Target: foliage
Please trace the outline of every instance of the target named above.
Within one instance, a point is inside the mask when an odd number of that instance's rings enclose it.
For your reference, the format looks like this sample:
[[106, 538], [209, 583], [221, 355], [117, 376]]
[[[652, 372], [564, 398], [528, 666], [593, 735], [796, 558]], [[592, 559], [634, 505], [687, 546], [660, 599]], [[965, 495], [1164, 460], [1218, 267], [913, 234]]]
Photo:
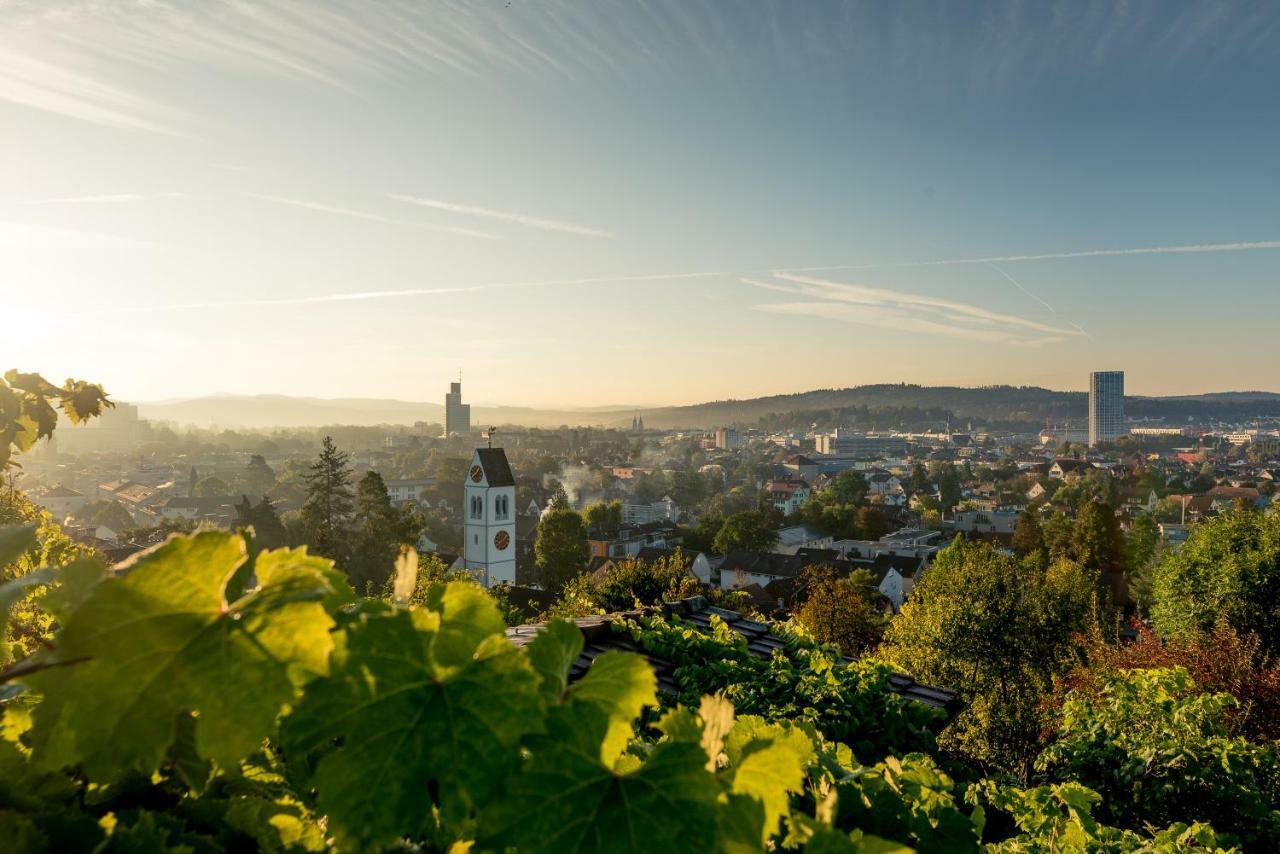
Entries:
[[348, 578], [357, 590], [379, 589], [391, 574], [396, 558], [402, 547], [415, 543], [421, 530], [421, 521], [413, 511], [393, 506], [384, 481], [377, 471], [369, 471], [359, 481], [356, 493], [356, 507], [353, 522], [355, 529], [353, 538], [354, 548], [347, 562]]
[[869, 487], [863, 473], [853, 469], [849, 469], [838, 474], [826, 487], [809, 498], [802, 504], [797, 513], [797, 522], [811, 525], [829, 535], [839, 538], [855, 538], [859, 536], [858, 511], [865, 503]]
[[1124, 671], [1136, 669], [1183, 668], [1202, 691], [1231, 694], [1236, 700], [1234, 707], [1225, 710], [1227, 733], [1261, 741], [1273, 741], [1280, 738], [1280, 667], [1260, 650], [1260, 640], [1254, 635], [1241, 635], [1221, 620], [1211, 632], [1190, 637], [1161, 639], [1143, 622], [1133, 621], [1137, 636], [1132, 642], [1109, 642], [1099, 630], [1090, 634], [1085, 664], [1077, 666], [1060, 682], [1060, 692], [1071, 691], [1080, 696], [1096, 697], [1109, 679]]
[[713, 547], [716, 552], [724, 554], [734, 551], [770, 551], [777, 539], [774, 529], [769, 523], [765, 515], [759, 511], [745, 511], [726, 518], [713, 540]]
[[[471, 581], [436, 582], [442, 572], [409, 573], [405, 558], [393, 602], [357, 599], [328, 561], [295, 549], [253, 552], [237, 534], [208, 532], [173, 538], [115, 574], [73, 563], [43, 602], [60, 621], [51, 646], [0, 675], [40, 692], [6, 692], [0, 702], [0, 830], [12, 850], [426, 850], [615, 851], [688, 850], [973, 851], [984, 836], [1017, 850], [1065, 850], [1057, 826], [1035, 827], [1025, 802], [1041, 812], [1098, 796], [1073, 783], [1057, 801], [1035, 805], [1035, 793], [991, 787], [983, 809], [963, 802], [951, 777], [916, 749], [929, 747], [937, 713], [903, 700], [888, 687], [888, 667], [871, 661], [844, 663], [828, 648], [796, 635], [770, 659], [759, 658], [721, 624], [704, 633], [657, 619], [615, 627], [675, 664], [682, 697], [659, 699], [655, 675], [642, 657], [604, 652], [572, 686], [568, 674], [585, 647], [577, 627], [554, 621], [523, 649], [509, 643], [495, 602]], [[1124, 839], [1128, 850], [1181, 850], [1217, 844], [1209, 828], [1177, 825], [1153, 835], [1104, 827], [1089, 820], [1087, 839]], [[31, 543], [27, 531], [0, 531], [0, 561]], [[1022, 831], [1011, 841], [991, 836], [1005, 810]], [[862, 766], [854, 753], [881, 759]]]
[[943, 735], [942, 743], [975, 761], [1025, 776], [1037, 746], [1040, 727], [1039, 705], [1052, 688], [1052, 679], [1070, 669], [1077, 648], [1071, 636], [1086, 629], [1094, 611], [1094, 576], [1074, 564], [1060, 561], [1046, 568], [1002, 554], [988, 544], [957, 541], [941, 552], [889, 628], [881, 654], [922, 682], [956, 687], [968, 705]]
[[222, 497], [231, 494], [231, 485], [221, 478], [214, 475], [198, 480], [191, 492], [193, 497]]
[[[22, 547], [11, 554], [0, 556], [0, 584], [24, 579], [46, 566], [61, 566], [91, 555], [93, 550], [76, 543], [68, 537], [49, 512], [36, 505], [20, 492], [12, 491], [0, 501], [0, 531], [6, 526], [20, 526], [31, 531], [31, 537], [24, 538]], [[36, 605], [43, 585], [30, 584], [23, 588], [23, 594], [10, 603], [7, 629], [0, 626], [0, 666], [32, 652], [51, 637], [52, 617]]]
[[1173, 637], [1189, 637], [1211, 630], [1220, 616], [1240, 632], [1257, 634], [1264, 652], [1270, 655], [1280, 654], [1280, 516], [1252, 512], [1232, 511], [1198, 524], [1183, 547], [1160, 562], [1154, 573], [1152, 617], [1160, 634]]
[[252, 454], [239, 479], [239, 488], [246, 495], [258, 498], [264, 497], [276, 484], [276, 475], [274, 471], [261, 454]]
[[1115, 513], [1111, 505], [1096, 501], [1089, 501], [1081, 507], [1077, 517], [1068, 558], [1092, 570], [1099, 572], [1118, 572], [1124, 570], [1124, 542]]
[[26, 452], [40, 439], [52, 436], [57, 424], [59, 408], [72, 424], [79, 424], [99, 415], [106, 408], [114, 408], [101, 386], [68, 378], [61, 387], [53, 385], [38, 374], [20, 372], [15, 369], [6, 372], [0, 382], [0, 471], [15, 465], [12, 455]]
[[136, 523], [129, 512], [121, 502], [115, 500], [90, 502], [82, 506], [80, 510], [75, 513], [75, 517], [78, 522], [85, 525], [97, 527], [106, 527], [118, 534], [136, 527]]
[[870, 572], [858, 570], [846, 577], [840, 577], [830, 566], [805, 567], [799, 583], [807, 596], [796, 613], [796, 621], [816, 640], [834, 645], [846, 656], [857, 657], [879, 644], [888, 621], [884, 611], [885, 600], [875, 587]]
[[540, 582], [545, 589], [558, 591], [585, 569], [590, 559], [590, 548], [587, 541], [587, 530], [580, 513], [566, 507], [552, 510], [544, 515], [539, 523], [535, 545], [536, 565]]
[[616, 500], [611, 502], [597, 502], [586, 507], [583, 513], [584, 521], [589, 529], [597, 529], [607, 536], [617, 535], [622, 523], [622, 506], [620, 501]]
[[879, 758], [891, 753], [932, 748], [941, 716], [933, 709], [906, 702], [889, 689], [890, 667], [869, 659], [848, 663], [832, 648], [795, 633], [785, 633], [790, 643], [767, 659], [750, 651], [744, 638], [728, 629], [718, 618], [713, 619], [710, 632], [656, 615], [613, 623], [614, 630], [624, 632], [647, 651], [675, 665], [674, 679], [680, 689], [679, 695], [663, 699], [689, 705], [707, 693], [722, 693], [740, 710], [776, 722], [801, 720], [818, 729], [824, 736], [850, 744], [858, 755]]
[[1246, 845], [1274, 850], [1280, 841], [1280, 768], [1274, 748], [1227, 736], [1227, 713], [1237, 702], [1228, 694], [1198, 693], [1184, 668], [1123, 671], [1106, 679], [1098, 694], [1071, 697], [1066, 702], [1058, 738], [1038, 757], [1037, 768], [1055, 781], [1072, 780], [1098, 791], [1104, 802], [1104, 812], [1120, 826], [1132, 828], [1191, 819], [1211, 823], [1219, 832], [1230, 833]]
[[1030, 507], [1020, 512], [1012, 538], [1011, 546], [1016, 554], [1024, 558], [1031, 557], [1041, 563], [1047, 561], [1047, 554], [1045, 538], [1040, 523], [1040, 513], [1038, 507]]
[[257, 504], [251, 504], [248, 495], [242, 495], [242, 500], [234, 505], [237, 515], [235, 524], [238, 529], [253, 528], [253, 544], [260, 549], [275, 549], [287, 545], [287, 532], [283, 522], [274, 507], [270, 499], [264, 495]]
[[319, 457], [304, 476], [309, 491], [302, 508], [302, 519], [306, 533], [306, 542], [317, 554], [334, 559], [341, 566], [346, 556], [347, 533], [354, 507], [350, 483], [351, 473], [348, 454], [339, 450], [329, 436], [325, 436]]

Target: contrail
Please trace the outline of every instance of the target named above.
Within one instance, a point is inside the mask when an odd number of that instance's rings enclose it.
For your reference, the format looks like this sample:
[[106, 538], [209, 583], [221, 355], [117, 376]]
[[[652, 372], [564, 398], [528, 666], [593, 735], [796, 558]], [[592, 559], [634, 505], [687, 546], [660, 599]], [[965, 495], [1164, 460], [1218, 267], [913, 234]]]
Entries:
[[1033, 255], [1018, 255], [907, 262], [888, 262], [872, 264], [815, 266], [807, 267], [780, 267], [770, 272], [787, 271], [798, 272], [867, 269], [890, 267], [934, 266], [969, 264], [983, 264], [1061, 259], [1156, 254], [1172, 254], [1214, 252], [1229, 252], [1280, 249], [1280, 240], [1136, 248], [1122, 249], [1102, 249]]
[[549, 231], [601, 238], [614, 238], [613, 232], [577, 224], [476, 206], [452, 203], [439, 200], [392, 193], [386, 193], [388, 197], [407, 203], [443, 211], [491, 219]]
[[478, 292], [492, 290], [592, 284], [679, 280], [729, 275], [727, 272], [711, 272], [665, 273], [628, 276], [603, 277], [515, 282], [494, 282], [463, 286], [355, 292], [269, 299], [250, 299], [161, 304], [97, 309], [83, 312], [70, 312], [65, 315], [95, 315], [134, 312], [157, 312], [178, 310], [305, 305]]
[[[989, 266], [1026, 295], [1041, 304], [1053, 314], [1058, 315], [1056, 309], [1044, 299], [1033, 293], [1028, 289], [1019, 281], [995, 264], [988, 261]], [[1082, 327], [1072, 321], [1068, 320], [1066, 322], [1087, 337], [1091, 337]]]

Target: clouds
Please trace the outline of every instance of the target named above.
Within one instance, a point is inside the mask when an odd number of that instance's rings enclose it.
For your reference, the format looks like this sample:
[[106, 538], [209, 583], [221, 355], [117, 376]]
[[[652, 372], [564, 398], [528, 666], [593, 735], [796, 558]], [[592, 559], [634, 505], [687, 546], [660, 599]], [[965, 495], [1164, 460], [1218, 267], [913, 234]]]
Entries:
[[772, 282], [749, 278], [740, 279], [743, 283], [762, 289], [806, 298], [800, 301], [753, 305], [754, 310], [778, 314], [805, 315], [903, 331], [960, 338], [983, 343], [1031, 346], [1059, 343], [1086, 334], [1078, 327], [1057, 325], [947, 299], [840, 282], [783, 272], [774, 273]]
[[610, 238], [614, 236], [611, 231], [566, 222], [476, 206], [453, 203], [432, 199], [389, 193], [388, 197], [407, 203], [441, 211], [489, 219], [547, 231], [599, 238]]
[[179, 192], [163, 192], [161, 193], [126, 193], [47, 198], [30, 200], [24, 204], [39, 205], [123, 203], [187, 198], [187, 194]]
[[941, 266], [972, 264], [986, 264], [1098, 257], [1252, 251], [1280, 249], [1280, 240], [1264, 241], [1176, 245], [1154, 247], [1099, 249], [1031, 255], [1014, 255], [979, 257], [957, 259], [816, 266], [787, 268], [799, 272], [809, 272], [870, 269], [890, 267]]
[[366, 212], [327, 204], [254, 193], [246, 193], [247, 196], [264, 201], [310, 210], [410, 228], [434, 231], [481, 239], [494, 240], [498, 237], [490, 233], [467, 228], [440, 225], [388, 217]]

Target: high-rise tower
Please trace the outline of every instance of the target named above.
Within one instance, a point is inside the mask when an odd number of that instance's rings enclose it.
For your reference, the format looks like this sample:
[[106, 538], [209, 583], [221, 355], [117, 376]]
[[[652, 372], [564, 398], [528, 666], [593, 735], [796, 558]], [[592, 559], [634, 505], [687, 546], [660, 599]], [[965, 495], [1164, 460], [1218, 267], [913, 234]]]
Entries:
[[450, 383], [450, 391], [446, 394], [445, 407], [445, 436], [458, 435], [467, 435], [470, 431], [470, 405], [462, 403], [461, 381]]
[[1125, 435], [1124, 402], [1124, 371], [1091, 372], [1089, 390], [1089, 413], [1088, 422], [1090, 447], [1100, 443], [1113, 441]]

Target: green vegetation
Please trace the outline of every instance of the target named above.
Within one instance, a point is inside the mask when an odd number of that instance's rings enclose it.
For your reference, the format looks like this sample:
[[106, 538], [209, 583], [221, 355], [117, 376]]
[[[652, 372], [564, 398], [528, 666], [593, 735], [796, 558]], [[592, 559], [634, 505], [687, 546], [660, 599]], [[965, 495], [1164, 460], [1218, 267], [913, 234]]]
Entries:
[[1267, 654], [1280, 654], [1280, 516], [1249, 511], [1234, 511], [1201, 523], [1180, 550], [1163, 561], [1154, 571], [1152, 617], [1159, 633], [1176, 637], [1188, 637], [1211, 630], [1220, 617], [1241, 632], [1258, 635]]

